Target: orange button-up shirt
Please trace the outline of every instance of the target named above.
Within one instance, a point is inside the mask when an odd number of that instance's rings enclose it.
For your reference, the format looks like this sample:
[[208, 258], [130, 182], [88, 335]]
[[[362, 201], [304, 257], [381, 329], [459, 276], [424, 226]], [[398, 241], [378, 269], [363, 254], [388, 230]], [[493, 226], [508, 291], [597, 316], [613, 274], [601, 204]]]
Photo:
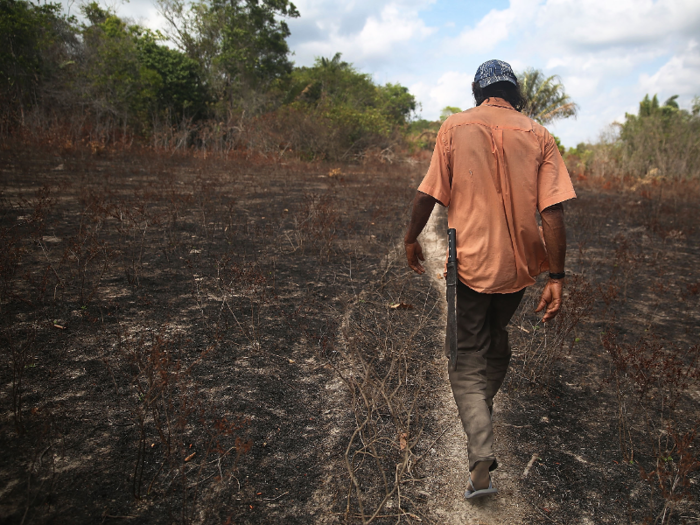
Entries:
[[429, 169], [418, 190], [432, 196], [448, 209], [448, 225], [456, 230], [459, 280], [476, 291], [484, 293], [508, 293], [518, 291], [534, 283], [537, 275], [549, 268], [545, 246], [539, 230], [536, 213], [550, 206], [576, 197], [571, 180], [554, 139], [545, 128], [514, 109], [506, 100], [491, 97], [477, 107], [448, 117], [440, 129]]

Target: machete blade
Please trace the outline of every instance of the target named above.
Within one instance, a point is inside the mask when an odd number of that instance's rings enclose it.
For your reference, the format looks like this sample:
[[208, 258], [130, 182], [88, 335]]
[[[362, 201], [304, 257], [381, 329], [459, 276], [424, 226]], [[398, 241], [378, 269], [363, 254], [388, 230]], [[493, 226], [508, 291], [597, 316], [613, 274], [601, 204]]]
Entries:
[[456, 307], [457, 266], [456, 249], [456, 230], [451, 227], [448, 231], [448, 254], [446, 282], [447, 286], [447, 348], [449, 352], [449, 371], [455, 371], [457, 363], [457, 330]]

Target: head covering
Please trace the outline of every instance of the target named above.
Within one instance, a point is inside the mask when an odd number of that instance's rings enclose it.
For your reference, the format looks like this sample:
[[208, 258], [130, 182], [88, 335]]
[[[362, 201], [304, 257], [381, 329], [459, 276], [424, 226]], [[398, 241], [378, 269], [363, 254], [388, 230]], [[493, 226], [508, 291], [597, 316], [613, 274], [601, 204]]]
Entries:
[[504, 61], [493, 59], [481, 64], [477, 70], [474, 80], [482, 88], [497, 82], [503, 81], [507, 81], [517, 85], [517, 80], [510, 65]]

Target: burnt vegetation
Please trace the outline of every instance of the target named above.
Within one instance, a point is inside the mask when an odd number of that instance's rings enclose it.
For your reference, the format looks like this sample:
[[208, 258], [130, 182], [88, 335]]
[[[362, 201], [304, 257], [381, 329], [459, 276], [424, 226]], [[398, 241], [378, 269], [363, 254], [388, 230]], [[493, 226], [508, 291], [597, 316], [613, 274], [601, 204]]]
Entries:
[[[352, 518], [358, 511], [346, 508], [344, 456], [356, 480], [363, 477], [365, 451], [356, 439], [346, 442], [356, 419], [367, 418], [361, 436], [373, 436], [367, 445], [394, 460], [394, 425], [412, 440], [395, 450], [405, 457], [419, 439], [413, 425], [422, 425], [412, 374], [422, 366], [407, 358], [434, 330], [419, 330], [438, 319], [435, 292], [423, 282], [424, 305], [413, 310], [391, 310], [390, 303], [411, 300], [412, 286], [404, 267], [386, 255], [394, 249], [394, 224], [402, 222], [417, 173], [411, 165], [375, 167], [209, 161], [191, 157], [160, 157], [148, 152], [131, 156], [95, 154], [89, 149], [35, 157], [35, 147], [17, 145], [3, 151], [2, 282], [3, 397], [3, 520], [20, 523], [70, 519], [85, 521], [129, 516], [159, 522], [264, 521], [277, 514], [288, 522], [307, 522], [309, 515], [328, 512], [316, 500], [328, 482], [329, 508]], [[372, 346], [381, 336], [385, 341], [385, 352], [376, 360]], [[369, 322], [377, 334], [368, 339], [363, 330]], [[346, 314], [361, 305], [362, 319]], [[365, 483], [372, 488], [374, 467]]]
[[[694, 210], [699, 195], [697, 181], [642, 181], [631, 178], [602, 179], [590, 175], [577, 181], [578, 199], [567, 206], [568, 251], [567, 266], [571, 272], [567, 286], [568, 302], [551, 327], [540, 326], [529, 313], [538, 299], [537, 288], [527, 293], [520, 315], [514, 318], [512, 329], [516, 366], [505, 389], [514, 403], [507, 416], [516, 427], [507, 428], [525, 462], [531, 453], [532, 467], [524, 491], [540, 499], [539, 513], [532, 521], [577, 522], [583, 515], [598, 523], [689, 523], [697, 519], [698, 463], [698, 331], [700, 312], [696, 289], [698, 222]], [[539, 399], [533, 392], [547, 392]]]
[[[442, 363], [442, 292], [404, 267], [398, 225], [406, 222], [410, 199], [424, 168], [421, 164], [316, 164], [154, 155], [151, 151], [99, 152], [86, 148], [41, 151], [36, 145], [18, 142], [3, 150], [1, 287], [3, 368], [3, 519], [10, 523], [132, 518], [158, 522], [353, 522], [440, 521], [431, 508], [433, 495], [423, 480], [439, 466], [441, 429], [436, 391]], [[511, 326], [514, 360], [496, 419], [500, 454], [512, 454], [513, 470], [532, 463], [521, 489], [531, 500], [530, 521], [577, 522], [585, 516], [597, 522], [681, 523], [697, 517], [698, 267], [697, 181], [590, 178], [576, 182], [579, 199], [566, 206], [569, 240], [567, 304], [553, 325], [543, 327], [532, 312], [539, 288], [530, 289]]]

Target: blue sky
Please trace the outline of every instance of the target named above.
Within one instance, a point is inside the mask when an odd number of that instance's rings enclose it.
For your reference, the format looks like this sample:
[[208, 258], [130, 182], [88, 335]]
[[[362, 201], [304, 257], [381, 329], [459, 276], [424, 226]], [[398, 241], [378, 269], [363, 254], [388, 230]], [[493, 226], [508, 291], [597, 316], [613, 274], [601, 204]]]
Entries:
[[[478, 64], [493, 57], [508, 61], [516, 71], [529, 67], [541, 69], [548, 75], [559, 75], [569, 93], [580, 108], [578, 118], [558, 122], [549, 127], [568, 147], [583, 141], [595, 141], [613, 121], [623, 121], [625, 112], [636, 113], [639, 102], [646, 93], [658, 94], [661, 101], [678, 93], [681, 107], [689, 108], [693, 97], [700, 94], [700, 0], [496, 0], [491, 1], [417, 0], [295, 0], [301, 18], [288, 20], [292, 35], [289, 40], [296, 65], [311, 65], [317, 56], [332, 56], [338, 51], [359, 70], [371, 74], [378, 83], [393, 82], [407, 86], [421, 104], [423, 118], [436, 119], [443, 106], [473, 107], [470, 85]], [[118, 14], [154, 28], [163, 27], [153, 0], [132, 0], [128, 3], [112, 4]]]

